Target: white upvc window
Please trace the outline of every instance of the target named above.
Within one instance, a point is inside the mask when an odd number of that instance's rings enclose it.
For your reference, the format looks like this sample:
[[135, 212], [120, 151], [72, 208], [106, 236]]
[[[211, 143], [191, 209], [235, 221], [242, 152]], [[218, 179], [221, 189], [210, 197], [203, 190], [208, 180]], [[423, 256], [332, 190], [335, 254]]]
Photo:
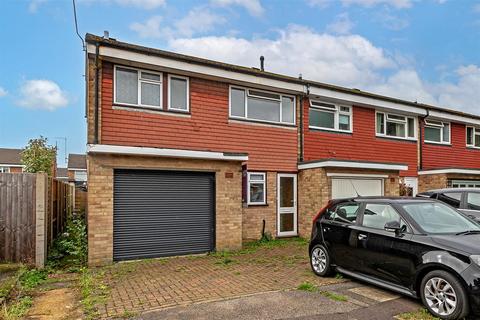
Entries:
[[87, 171], [85, 170], [75, 170], [74, 173], [74, 180], [77, 181], [87, 181]]
[[291, 125], [295, 125], [295, 100], [294, 96], [287, 95], [256, 89], [251, 89], [235, 86], [230, 86], [230, 105], [229, 112], [231, 118], [245, 119], [264, 122], [286, 124]]
[[376, 135], [382, 137], [389, 137], [398, 139], [413, 140], [417, 140], [417, 122], [415, 117], [410, 117], [403, 115], [381, 112], [376, 112]]
[[114, 103], [124, 105], [145, 107], [162, 109], [162, 73], [134, 68], [121, 66], [114, 66]]
[[352, 112], [352, 107], [348, 106], [340, 105], [313, 100], [310, 100], [309, 117], [309, 127], [315, 129], [346, 132], [352, 132], [353, 125]]
[[266, 204], [266, 174], [262, 172], [248, 172], [247, 176], [248, 180], [247, 201], [248, 205], [262, 205]]
[[8, 173], [10, 172], [10, 168], [8, 167], [4, 167], [0, 166], [0, 173]]
[[445, 122], [434, 120], [425, 119], [424, 121], [425, 125], [424, 130], [424, 141], [431, 143], [446, 144], [450, 144], [451, 138], [451, 127], [449, 122]]
[[189, 110], [189, 78], [182, 76], [172, 75], [168, 74], [168, 109], [170, 110], [188, 112]]
[[480, 128], [473, 127], [467, 126], [466, 129], [466, 143], [467, 147], [476, 148], [480, 148]]

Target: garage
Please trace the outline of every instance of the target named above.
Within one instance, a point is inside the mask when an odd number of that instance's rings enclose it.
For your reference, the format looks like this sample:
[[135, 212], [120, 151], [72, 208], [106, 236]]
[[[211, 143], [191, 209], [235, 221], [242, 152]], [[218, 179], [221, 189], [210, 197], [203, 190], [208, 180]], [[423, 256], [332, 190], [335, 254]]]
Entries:
[[113, 234], [113, 257], [115, 261], [210, 252], [214, 249], [215, 237], [215, 173], [172, 171], [148, 170], [123, 170], [115, 169], [114, 173]]
[[332, 198], [335, 199], [341, 198], [356, 197], [357, 193], [361, 196], [383, 196], [384, 192], [384, 184], [383, 179], [379, 178], [353, 178], [344, 177], [340, 178], [332, 178]]

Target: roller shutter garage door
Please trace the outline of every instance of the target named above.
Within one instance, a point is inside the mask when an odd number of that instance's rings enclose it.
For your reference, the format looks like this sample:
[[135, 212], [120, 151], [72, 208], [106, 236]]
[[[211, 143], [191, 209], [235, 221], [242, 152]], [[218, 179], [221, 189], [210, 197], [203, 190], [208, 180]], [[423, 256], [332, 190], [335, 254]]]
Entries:
[[383, 196], [384, 184], [382, 179], [372, 179], [350, 178], [332, 178], [332, 198], [336, 199], [352, 197], [357, 197], [357, 191], [360, 196]]
[[214, 250], [214, 234], [215, 190], [213, 173], [183, 172], [144, 170], [114, 170], [113, 256], [115, 261], [208, 252]]

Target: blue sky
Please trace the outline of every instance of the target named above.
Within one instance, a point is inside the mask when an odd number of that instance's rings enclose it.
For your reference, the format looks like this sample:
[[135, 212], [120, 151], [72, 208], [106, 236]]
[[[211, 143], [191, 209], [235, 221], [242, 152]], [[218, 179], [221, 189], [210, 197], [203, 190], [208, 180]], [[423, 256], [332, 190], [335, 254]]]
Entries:
[[[306, 78], [375, 92], [480, 114], [480, 1], [456, 0], [303, 0], [294, 1], [234, 0], [181, 1], [165, 0], [76, 0], [80, 33], [103, 34], [103, 30], [109, 30], [110, 36], [120, 40], [248, 66], [258, 66], [259, 55], [265, 55], [267, 70], [295, 76], [301, 73]], [[67, 137], [69, 153], [85, 152], [86, 130], [84, 115], [84, 54], [74, 29], [72, 4], [71, 0], [2, 0], [0, 4], [0, 38], [3, 44], [0, 56], [0, 147], [23, 147], [29, 139], [41, 135], [48, 137], [52, 144], [58, 143], [60, 151], [59, 163], [63, 162], [63, 141], [55, 137]]]

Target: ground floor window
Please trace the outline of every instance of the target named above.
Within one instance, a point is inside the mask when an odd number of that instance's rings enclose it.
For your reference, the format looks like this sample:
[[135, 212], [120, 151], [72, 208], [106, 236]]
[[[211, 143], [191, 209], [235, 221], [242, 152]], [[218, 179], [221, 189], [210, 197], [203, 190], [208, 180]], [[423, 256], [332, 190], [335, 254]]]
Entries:
[[480, 188], [480, 180], [450, 180], [449, 182], [449, 186], [453, 188]]
[[9, 167], [0, 167], [0, 173], [6, 173], [10, 172]]
[[248, 201], [247, 201], [249, 205], [261, 205], [266, 204], [266, 183], [265, 185], [266, 177], [266, 173], [260, 172], [248, 172], [247, 179], [247, 193]]

